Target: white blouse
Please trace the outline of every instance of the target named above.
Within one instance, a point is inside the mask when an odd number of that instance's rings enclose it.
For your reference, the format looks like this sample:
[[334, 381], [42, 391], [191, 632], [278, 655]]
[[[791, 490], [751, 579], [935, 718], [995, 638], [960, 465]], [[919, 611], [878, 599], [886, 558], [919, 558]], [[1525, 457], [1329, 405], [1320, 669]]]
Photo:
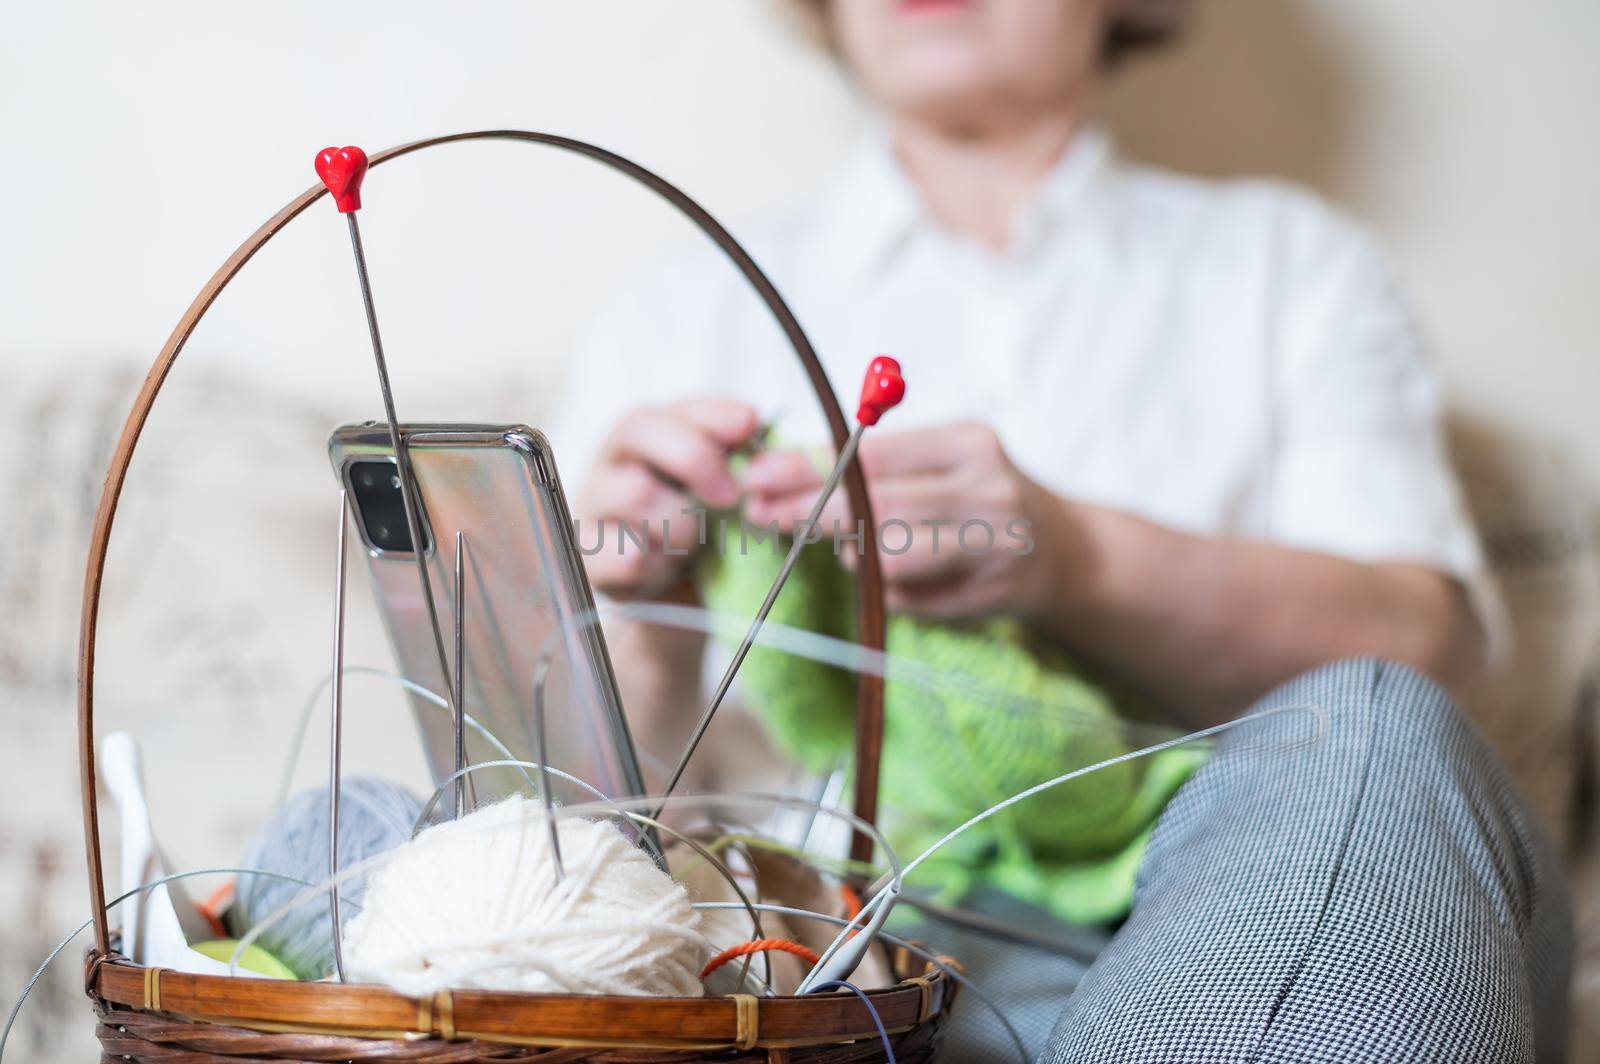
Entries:
[[[1501, 627], [1477, 540], [1442, 445], [1438, 388], [1388, 270], [1373, 243], [1348, 221], [1303, 191], [1265, 180], [1205, 181], [1119, 161], [1103, 133], [1081, 133], [1016, 223], [1010, 249], [999, 254], [944, 228], [929, 215], [880, 134], [870, 137], [816, 195], [791, 210], [734, 230], [791, 305], [812, 339], [848, 413], [868, 359], [883, 352], [901, 359], [908, 386], [906, 401], [875, 432], [977, 419], [994, 426], [1018, 468], [1059, 494], [1120, 509], [1192, 533], [1252, 537], [1364, 560], [1405, 561], [1430, 565], [1463, 581], [1493, 634]], [[628, 281], [569, 364], [569, 384], [549, 431], [569, 488], [580, 482], [608, 426], [629, 407], [706, 394], [742, 398], [755, 406], [787, 442], [824, 439], [816, 401], [775, 323], [709, 241], [700, 242]]]

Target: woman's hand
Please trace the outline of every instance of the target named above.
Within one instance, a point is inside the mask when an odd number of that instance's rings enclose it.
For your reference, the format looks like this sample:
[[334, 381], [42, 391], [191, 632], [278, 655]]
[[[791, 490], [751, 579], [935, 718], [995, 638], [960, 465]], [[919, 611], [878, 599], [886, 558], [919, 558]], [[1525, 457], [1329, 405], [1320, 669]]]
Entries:
[[[1447, 682], [1473, 675], [1480, 665], [1485, 637], [1460, 583], [1435, 569], [1408, 563], [1371, 563], [1236, 537], [1196, 535], [1165, 527], [1138, 516], [1055, 496], [1015, 469], [993, 431], [980, 424], [866, 435], [860, 449], [880, 537], [888, 603], [897, 610], [949, 618], [1009, 614], [1028, 619], [1082, 656], [1107, 668], [1125, 684], [1205, 725], [1228, 718], [1281, 682], [1323, 662], [1375, 654], [1410, 664]], [[804, 453], [776, 451], [753, 460], [744, 479], [749, 520], [792, 529], [807, 516], [822, 478]], [[842, 492], [831, 500], [817, 531], [823, 536], [855, 532]], [[974, 520], [995, 530], [995, 546], [984, 551], [989, 536]], [[968, 524], [965, 551], [958, 534]]]
[[757, 412], [746, 404], [726, 399], [699, 399], [629, 412], [613, 427], [589, 477], [573, 501], [578, 540], [591, 585], [610, 596], [623, 599], [660, 596], [681, 583], [701, 538], [701, 523], [694, 506], [728, 507], [737, 502], [738, 490], [728, 468], [729, 453], [747, 441], [758, 426]]
[[[898, 611], [948, 618], [1009, 614], [1043, 621], [1063, 608], [1065, 592], [1086, 572], [1090, 554], [1073, 518], [1076, 509], [1025, 476], [1012, 464], [994, 431], [981, 423], [968, 423], [901, 432], [877, 431], [864, 436], [859, 450], [880, 540], [888, 606]], [[758, 527], [773, 523], [790, 532], [807, 517], [823, 479], [806, 453], [780, 450], [757, 456], [745, 472], [746, 518]], [[830, 501], [814, 534], [843, 538], [841, 556], [851, 557], [856, 527], [842, 489]]]

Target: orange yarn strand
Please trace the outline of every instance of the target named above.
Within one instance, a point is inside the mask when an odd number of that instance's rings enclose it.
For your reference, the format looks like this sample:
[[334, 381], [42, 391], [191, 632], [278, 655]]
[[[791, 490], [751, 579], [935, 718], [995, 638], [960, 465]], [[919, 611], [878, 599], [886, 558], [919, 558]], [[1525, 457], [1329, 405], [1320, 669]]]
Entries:
[[226, 938], [228, 933], [222, 918], [222, 913], [232, 899], [235, 887], [234, 881], [230, 879], [219, 887], [206, 899], [195, 906], [201, 915], [207, 922], [212, 932], [219, 938]]
[[[840, 883], [840, 889], [841, 897], [846, 908], [846, 918], [853, 922], [862, 910], [862, 903], [858, 894], [846, 883]], [[857, 928], [850, 931], [846, 938], [854, 938], [861, 929]]]
[[816, 965], [820, 959], [818, 954], [801, 944], [786, 939], [768, 938], [742, 942], [719, 953], [708, 962], [700, 974], [700, 979], [705, 979], [723, 965], [739, 957], [758, 952], [779, 951], [789, 953], [802, 959], [812, 966]]
[[[719, 953], [708, 962], [699, 975], [702, 980], [730, 961], [753, 953], [775, 951], [790, 953], [814, 967], [821, 959], [818, 954], [801, 944], [786, 939], [769, 938], [742, 942]], [[848, 918], [853, 919], [859, 914], [862, 904], [858, 895], [848, 884], [840, 884], [841, 899], [846, 907]], [[859, 928], [849, 936], [854, 937]]]

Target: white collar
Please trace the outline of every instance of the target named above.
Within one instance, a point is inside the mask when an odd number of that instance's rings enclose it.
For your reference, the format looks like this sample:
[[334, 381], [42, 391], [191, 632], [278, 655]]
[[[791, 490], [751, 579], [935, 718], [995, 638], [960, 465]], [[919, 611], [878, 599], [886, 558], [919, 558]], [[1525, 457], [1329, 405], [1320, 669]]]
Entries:
[[[876, 124], [868, 129], [824, 188], [821, 201], [830, 272], [855, 279], [868, 276], [885, 262], [920, 225], [935, 225], [916, 188], [896, 158], [887, 130]], [[1110, 139], [1099, 127], [1087, 127], [1078, 133], [1015, 220], [1014, 246], [1008, 255], [1027, 256], [1049, 232], [1080, 210], [1111, 168], [1115, 158]]]

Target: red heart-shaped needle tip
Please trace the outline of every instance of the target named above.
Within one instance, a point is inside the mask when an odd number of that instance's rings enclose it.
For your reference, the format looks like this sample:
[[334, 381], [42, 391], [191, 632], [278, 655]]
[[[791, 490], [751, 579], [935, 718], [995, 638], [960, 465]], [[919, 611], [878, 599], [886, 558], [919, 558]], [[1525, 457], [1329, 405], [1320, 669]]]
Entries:
[[874, 426], [885, 412], [900, 403], [904, 396], [906, 387], [899, 362], [890, 356], [879, 356], [870, 363], [864, 378], [856, 418], [862, 425]]
[[315, 158], [315, 170], [331, 194], [340, 213], [348, 213], [361, 209], [360, 193], [361, 186], [368, 168], [368, 159], [364, 150], [354, 146], [324, 148]]

